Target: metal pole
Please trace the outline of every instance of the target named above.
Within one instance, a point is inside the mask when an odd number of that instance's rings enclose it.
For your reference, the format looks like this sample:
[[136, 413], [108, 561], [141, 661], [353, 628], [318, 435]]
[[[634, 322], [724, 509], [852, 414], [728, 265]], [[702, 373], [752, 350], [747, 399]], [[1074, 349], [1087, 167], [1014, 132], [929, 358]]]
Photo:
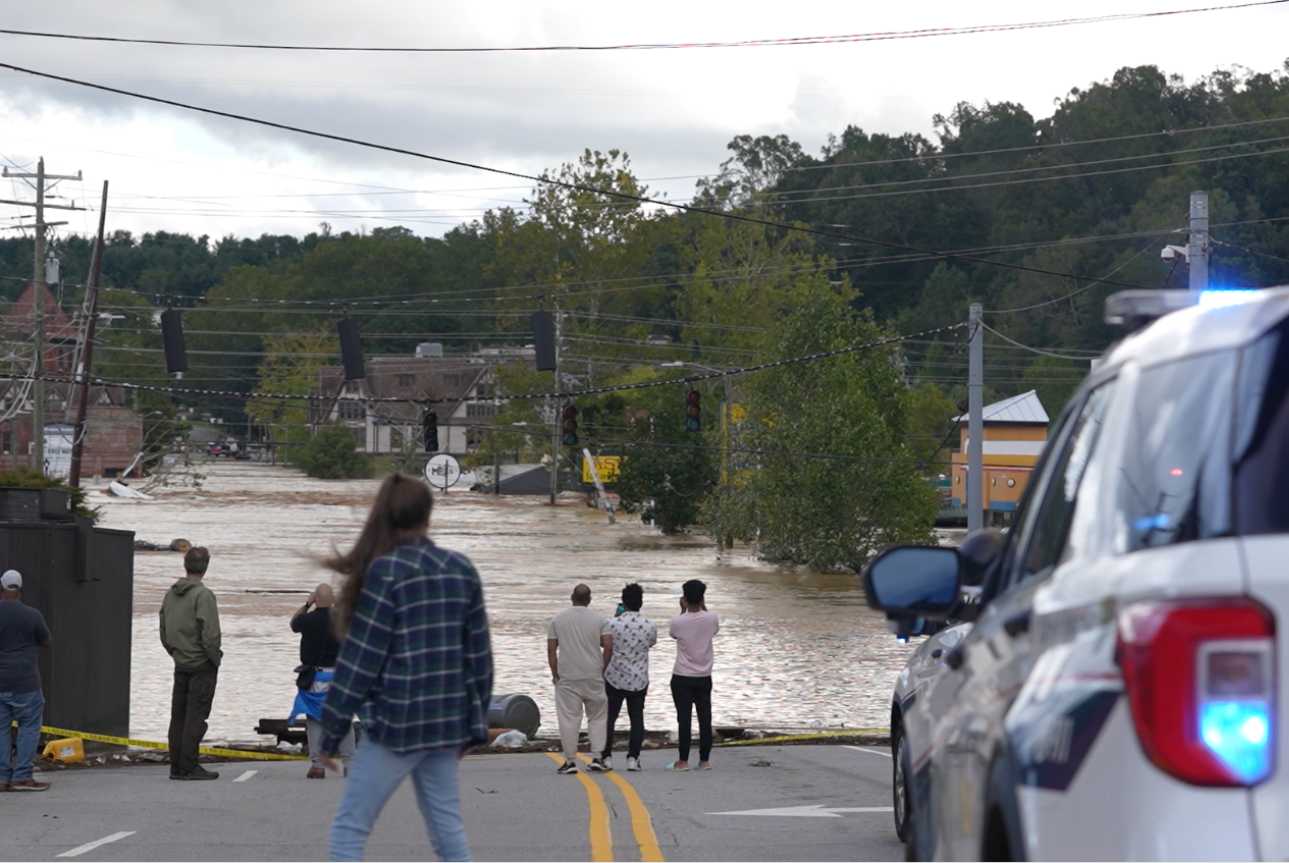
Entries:
[[34, 288], [35, 378], [33, 385], [33, 468], [43, 475], [45, 471], [44, 456], [44, 438], [46, 403], [45, 380], [45, 344], [44, 321], [46, 285], [45, 280], [45, 237], [44, 208], [45, 164], [42, 156], [38, 161], [36, 182]]
[[492, 419], [493, 425], [491, 435], [491, 440], [493, 452], [494, 482], [494, 495], [500, 495], [500, 455], [497, 437], [498, 425], [500, 417], [500, 404], [498, 396], [498, 383], [495, 366], [494, 366], [492, 383], [494, 395], [494, 413]]
[[554, 346], [555, 358], [555, 389], [552, 446], [552, 456], [550, 476], [550, 492], [549, 503], [554, 506], [558, 493], [558, 465], [560, 453], [560, 439], [561, 401], [558, 395], [561, 389], [560, 364], [560, 328], [561, 322], [558, 301], [554, 305], [555, 342]]
[[1208, 286], [1209, 240], [1209, 194], [1205, 191], [1196, 191], [1191, 193], [1189, 210], [1190, 230], [1188, 248], [1189, 276], [1189, 291], [1196, 292], [1207, 290]]
[[[730, 467], [731, 457], [732, 413], [731, 409], [732, 405], [730, 378], [728, 374], [722, 377], [724, 393], [722, 408], [722, 442], [721, 465], [721, 485], [724, 499], [723, 503], [728, 504], [729, 493], [732, 485], [732, 479]], [[718, 539], [718, 549], [731, 548], [733, 544], [732, 537], [728, 535], [722, 530], [722, 534]]]
[[73, 429], [73, 443], [69, 473], [69, 484], [77, 488], [80, 483], [83, 451], [86, 429], [93, 342], [95, 337], [97, 314], [97, 288], [102, 265], [104, 246], [105, 219], [108, 191], [108, 182], [104, 180], [97, 238], [93, 251], [85, 305], [88, 317], [86, 323], [84, 348], [81, 353], [81, 360], [76, 371], [79, 384], [79, 395], [76, 420]]
[[969, 310], [970, 341], [969, 354], [968, 398], [969, 406], [966, 491], [967, 499], [967, 523], [968, 531], [980, 530], [984, 525], [983, 492], [983, 332], [982, 324], [983, 310], [981, 303], [972, 303]]

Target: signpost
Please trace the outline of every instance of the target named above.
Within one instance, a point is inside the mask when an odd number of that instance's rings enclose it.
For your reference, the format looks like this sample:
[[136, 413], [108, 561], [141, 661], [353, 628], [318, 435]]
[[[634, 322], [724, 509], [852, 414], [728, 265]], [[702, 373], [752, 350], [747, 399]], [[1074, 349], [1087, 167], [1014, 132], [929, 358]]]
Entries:
[[449, 488], [456, 484], [461, 476], [461, 469], [459, 463], [453, 456], [441, 453], [433, 456], [427, 461], [424, 473], [425, 479], [432, 487], [441, 489], [446, 495]]

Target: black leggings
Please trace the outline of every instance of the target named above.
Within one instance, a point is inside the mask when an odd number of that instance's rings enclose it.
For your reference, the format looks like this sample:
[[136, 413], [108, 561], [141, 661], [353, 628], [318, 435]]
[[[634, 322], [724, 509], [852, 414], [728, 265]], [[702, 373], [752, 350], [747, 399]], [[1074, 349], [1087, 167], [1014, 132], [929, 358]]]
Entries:
[[711, 676], [697, 677], [673, 675], [671, 679], [671, 689], [676, 708], [679, 728], [679, 760], [688, 761], [691, 745], [691, 713], [696, 707], [700, 733], [700, 761], [705, 762], [709, 760], [713, 742], [711, 703], [712, 681]]

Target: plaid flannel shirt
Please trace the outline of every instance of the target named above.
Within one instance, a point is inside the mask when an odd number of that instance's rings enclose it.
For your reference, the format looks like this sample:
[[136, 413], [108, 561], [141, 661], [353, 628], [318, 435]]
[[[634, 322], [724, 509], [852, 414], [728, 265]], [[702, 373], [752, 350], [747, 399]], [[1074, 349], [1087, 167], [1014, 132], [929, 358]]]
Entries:
[[323, 707], [323, 752], [334, 755], [356, 712], [362, 717], [365, 735], [398, 753], [479, 744], [487, 741], [487, 714], [492, 695], [493, 669], [489, 631], [481, 580], [470, 559], [424, 540], [400, 546], [371, 565], [338, 658], [335, 677]]

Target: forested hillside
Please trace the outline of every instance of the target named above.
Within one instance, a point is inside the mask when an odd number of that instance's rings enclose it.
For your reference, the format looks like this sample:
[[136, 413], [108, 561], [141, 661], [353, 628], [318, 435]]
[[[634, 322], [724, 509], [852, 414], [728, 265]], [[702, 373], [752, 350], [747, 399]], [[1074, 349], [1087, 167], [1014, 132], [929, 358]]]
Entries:
[[[244, 391], [256, 386], [265, 356], [281, 340], [321, 334], [316, 355], [334, 351], [334, 320], [344, 313], [361, 321], [367, 352], [409, 352], [418, 341], [441, 340], [453, 351], [525, 338], [530, 311], [560, 303], [569, 366], [599, 383], [677, 358], [730, 367], [770, 355], [776, 322], [817, 292], [855, 292], [851, 303], [888, 331], [908, 333], [962, 320], [972, 299], [985, 303], [989, 324], [1010, 339], [1061, 357], [1028, 352], [990, 333], [987, 365], [990, 394], [1009, 394], [1037, 384], [1053, 413], [1086, 367], [1084, 360], [1114, 337], [1102, 322], [1102, 300], [1126, 284], [1153, 288], [1185, 283], [1159, 259], [1162, 246], [1184, 240], [1188, 199], [1195, 188], [1212, 191], [1213, 282], [1227, 286], [1289, 283], [1289, 74], [1221, 71], [1189, 83], [1144, 66], [1121, 69], [1111, 80], [1071, 90], [1051, 109], [1006, 103], [946, 106], [933, 136], [872, 134], [848, 124], [814, 154], [784, 136], [738, 136], [717, 173], [696, 183], [694, 205], [812, 227], [829, 237], [649, 206], [551, 185], [533, 190], [525, 207], [497, 209], [436, 239], [395, 227], [360, 235], [322, 230], [307, 237], [212, 238], [182, 234], [112, 235], [105, 261], [106, 307], [132, 314], [107, 332], [99, 372], [129, 380], [156, 378], [160, 357], [136, 349], [157, 347], [148, 305], [194, 307], [186, 322], [196, 359], [191, 381]], [[907, 342], [902, 356], [910, 383], [932, 385], [952, 402], [961, 398], [966, 362], [953, 335]], [[550, 175], [586, 187], [648, 195], [625, 152], [590, 149]], [[0, 285], [9, 299], [30, 272], [30, 242], [12, 236], [0, 242]], [[71, 235], [55, 242], [73, 303], [88, 265], [87, 239]]]

